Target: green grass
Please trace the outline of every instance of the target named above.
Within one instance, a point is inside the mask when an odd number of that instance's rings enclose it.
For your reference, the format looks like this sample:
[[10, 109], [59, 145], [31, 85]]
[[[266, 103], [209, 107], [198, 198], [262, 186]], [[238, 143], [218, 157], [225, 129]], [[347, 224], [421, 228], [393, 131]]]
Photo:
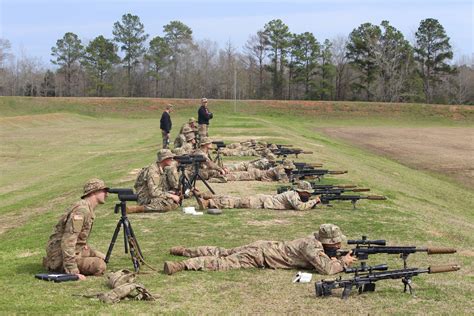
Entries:
[[[316, 112], [295, 104], [291, 111], [265, 102], [239, 102], [235, 114], [233, 102], [211, 101], [210, 106], [215, 115], [209, 132], [217, 138], [257, 136], [280, 143], [291, 143], [314, 153], [300, 157], [302, 161], [323, 162], [325, 168], [350, 170], [347, 175], [332, 178], [332, 182], [353, 183], [372, 188], [372, 194], [385, 194], [389, 199], [383, 202], [361, 201], [355, 211], [349, 203], [334, 203], [334, 207], [305, 212], [250, 210], [227, 210], [220, 216], [186, 216], [180, 213], [129, 215], [147, 262], [161, 270], [164, 260], [179, 260], [167, 252], [171, 246], [214, 245], [232, 247], [258, 240], [287, 240], [305, 236], [316, 230], [320, 223], [329, 222], [338, 224], [349, 238], [359, 238], [363, 233], [374, 239], [386, 239], [392, 244], [425, 246], [430, 245], [455, 247], [461, 252], [448, 256], [411, 255], [409, 265], [419, 267], [454, 262], [462, 264], [462, 270], [454, 273], [423, 275], [414, 279], [417, 298], [402, 293], [402, 284], [397, 280], [379, 282], [375, 293], [358, 296], [354, 293], [347, 302], [335, 297], [320, 299], [314, 296], [313, 284], [291, 284], [294, 271], [256, 269], [224, 272], [183, 272], [169, 277], [159, 273], [142, 274], [139, 279], [150, 291], [159, 295], [158, 302], [124, 302], [111, 306], [72, 295], [97, 293], [107, 290], [104, 279], [90, 277], [87, 281], [57, 284], [34, 280], [33, 274], [42, 272], [41, 261], [47, 240], [59, 216], [80, 196], [83, 183], [91, 177], [100, 177], [113, 187], [133, 187], [133, 176], [128, 172], [152, 163], [161, 140], [159, 128], [160, 105], [171, 100], [135, 99], [66, 99], [0, 98], [1, 175], [0, 180], [0, 222], [9, 224], [0, 236], [0, 286], [4, 294], [0, 298], [0, 310], [5, 313], [75, 314], [80, 313], [189, 313], [194, 314], [247, 313], [334, 313], [381, 314], [472, 313], [474, 306], [473, 252], [474, 236], [473, 191], [444, 176], [416, 170], [315, 132], [315, 127], [328, 126], [473, 126], [473, 116], [469, 107], [458, 108], [423, 105], [397, 105], [330, 103], [334, 112]], [[105, 252], [119, 217], [112, 212], [116, 200], [112, 194], [105, 205], [99, 206], [90, 243]], [[172, 100], [179, 105], [173, 116], [173, 137], [181, 124], [197, 110], [196, 101]], [[215, 185], [219, 190], [270, 193], [277, 184], [245, 183], [231, 186]], [[119, 237], [108, 269], [132, 268], [130, 259], [123, 251], [123, 243]], [[371, 263], [387, 263], [395, 269], [401, 266], [401, 259], [380, 255], [371, 259]], [[314, 273], [313, 281], [322, 278]]]

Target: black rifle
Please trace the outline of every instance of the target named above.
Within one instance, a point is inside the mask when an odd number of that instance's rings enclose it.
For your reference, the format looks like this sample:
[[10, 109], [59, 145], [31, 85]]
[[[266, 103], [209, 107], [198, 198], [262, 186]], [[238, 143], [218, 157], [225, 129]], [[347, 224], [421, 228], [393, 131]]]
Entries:
[[339, 188], [327, 189], [321, 188], [323, 189], [315, 189], [312, 193], [312, 195], [341, 195], [342, 193], [349, 192], [367, 192], [371, 190], [368, 188]]
[[292, 170], [290, 174], [289, 175], [290, 181], [292, 181], [304, 179], [309, 177], [313, 178], [317, 178], [319, 180], [325, 175], [329, 174], [333, 175], [346, 174], [347, 172], [348, 171], [338, 170], [316, 169], [298, 169], [296, 170]]
[[[311, 163], [297, 162], [293, 162], [293, 163], [298, 170], [305, 169], [312, 169], [319, 168], [323, 166], [323, 164], [319, 163]], [[274, 165], [283, 164], [284, 162], [284, 160], [278, 160], [273, 163]]]
[[[311, 185], [313, 189], [317, 190], [321, 190], [340, 189], [346, 189], [355, 188], [358, 186], [354, 185], [343, 185], [345, 184], [337, 185], [325, 185], [317, 184], [314, 182], [310, 182]], [[277, 188], [277, 193], [279, 194], [285, 192], [289, 190], [293, 190], [295, 186], [279, 186], [281, 187]]]
[[283, 156], [285, 157], [289, 155], [295, 155], [297, 158], [299, 154], [312, 154], [312, 152], [305, 151], [301, 149], [295, 148], [286, 148], [282, 147], [274, 150], [271, 150], [273, 154], [277, 155], [277, 157]]
[[[385, 254], [398, 254], [404, 260], [404, 268], [407, 268], [406, 260], [410, 254], [418, 252], [425, 252], [429, 255], [438, 254], [449, 254], [456, 253], [456, 249], [443, 247], [427, 247], [405, 246], [386, 246], [386, 240], [367, 240], [367, 236], [362, 236], [362, 239], [358, 240], [348, 240], [346, 244], [357, 246], [351, 250], [351, 255], [356, 257], [360, 260], [368, 260], [369, 255], [384, 253]], [[346, 255], [350, 251], [338, 250], [336, 255], [341, 256]]]
[[267, 146], [267, 148], [274, 146], [275, 146], [279, 149], [288, 149], [288, 147], [293, 147], [293, 145], [291, 144], [276, 144], [268, 143]]
[[381, 272], [371, 272], [376, 269], [369, 270], [369, 272], [358, 275], [351, 279], [342, 279], [342, 277], [330, 280], [322, 280], [315, 283], [315, 292], [318, 297], [331, 295], [333, 289], [343, 288], [342, 299], [347, 299], [349, 296], [353, 288], [357, 288], [359, 293], [375, 291], [376, 284], [374, 283], [380, 280], [393, 279], [402, 279], [404, 286], [404, 292], [406, 292], [408, 287], [410, 294], [413, 294], [413, 290], [411, 285], [413, 277], [423, 273], [430, 273], [428, 274], [450, 272], [459, 270], [460, 266], [456, 264], [445, 264], [447, 265], [433, 266], [426, 268], [415, 268], [392, 270]]
[[125, 254], [130, 250], [131, 259], [134, 267], [135, 272], [138, 272], [140, 268], [140, 264], [144, 261], [142, 253], [130, 222], [126, 213], [126, 201], [137, 201], [138, 197], [134, 193], [132, 189], [126, 188], [112, 188], [107, 191], [113, 194], [117, 194], [120, 202], [115, 205], [114, 212], [117, 213], [121, 212], [121, 217], [118, 222], [106, 255], [105, 262], [108, 263], [116, 240], [121, 228], [123, 225], [124, 237], [124, 242]]
[[333, 194], [329, 194], [327, 195], [323, 194], [319, 197], [320, 199], [322, 204], [327, 204], [329, 207], [331, 201], [351, 201], [354, 210], [356, 207], [356, 203], [357, 201], [362, 199], [373, 200], [386, 200], [386, 196], [372, 195], [368, 196], [356, 195], [349, 195]]
[[[199, 155], [183, 155], [181, 156], [175, 156], [174, 160], [178, 162], [178, 169], [181, 173], [179, 182], [180, 184], [180, 191], [183, 195], [188, 189], [193, 191], [193, 194], [196, 189], [196, 184], [197, 180], [201, 180], [210, 191], [213, 195], [215, 192], [210, 186], [207, 182], [199, 173], [201, 163], [206, 162], [206, 157]], [[193, 165], [193, 173], [191, 178], [187, 178], [185, 170], [188, 165]]]

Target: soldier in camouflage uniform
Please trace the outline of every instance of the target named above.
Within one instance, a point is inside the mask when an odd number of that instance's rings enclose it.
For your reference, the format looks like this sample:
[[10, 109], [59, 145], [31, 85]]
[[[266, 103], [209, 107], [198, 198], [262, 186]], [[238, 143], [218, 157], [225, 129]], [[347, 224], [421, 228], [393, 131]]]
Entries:
[[183, 125], [180, 130], [179, 133], [174, 142], [174, 148], [178, 148], [182, 146], [185, 142], [186, 144], [186, 139], [185, 134], [191, 131], [192, 132], [194, 133], [195, 138], [195, 140], [198, 134], [198, 129], [195, 123], [196, 121], [192, 116], [187, 123], [183, 124]]
[[175, 156], [169, 149], [163, 149], [158, 151], [157, 156], [157, 161], [149, 166], [141, 170], [138, 175], [134, 186], [138, 199], [138, 206], [127, 206], [127, 213], [154, 212], [167, 212], [175, 209], [179, 206], [180, 196], [176, 194], [179, 182], [179, 176], [173, 158]]
[[214, 208], [229, 209], [233, 208], [238, 209], [262, 209], [285, 210], [293, 210], [302, 211], [314, 208], [321, 201], [318, 197], [310, 200], [313, 190], [310, 183], [306, 181], [300, 181], [294, 190], [290, 190], [280, 194], [270, 195], [260, 194], [242, 197], [238, 197], [226, 195], [215, 195], [213, 196], [206, 193], [201, 195], [201, 203], [206, 208]]
[[226, 182], [225, 176], [228, 172], [227, 168], [222, 168], [211, 160], [209, 156], [209, 152], [212, 148], [213, 144], [211, 139], [207, 137], [202, 137], [200, 144], [200, 148], [195, 150], [192, 155], [198, 155], [202, 156], [207, 160], [200, 165], [199, 175], [204, 179], [207, 180], [211, 178], [216, 178], [221, 180], [218, 182]]
[[98, 204], [103, 204], [107, 197], [107, 192], [108, 188], [102, 180], [98, 179], [91, 179], [85, 184], [83, 194], [80, 201], [76, 203], [61, 217], [48, 241], [46, 249], [46, 257], [43, 258], [43, 265], [48, 271], [53, 272], [76, 274], [81, 280], [85, 279], [85, 275], [102, 275], [106, 269], [105, 255], [87, 244], [87, 240], [91, 232], [95, 216], [94, 210]]
[[301, 269], [316, 270], [319, 274], [330, 275], [341, 272], [358, 260], [349, 253], [345, 256], [338, 258], [333, 257], [336, 250], [340, 248], [345, 237], [341, 232], [338, 226], [331, 224], [322, 224], [317, 232], [305, 237], [290, 241], [258, 241], [244, 246], [228, 249], [219, 247], [207, 246], [194, 248], [174, 247], [169, 250], [171, 254], [190, 257], [192, 258], [179, 262], [166, 261], [164, 265], [164, 272], [169, 275], [183, 270], [224, 271], [234, 269], [257, 268], [288, 269]]
[[225, 156], [260, 156], [265, 157], [271, 154], [271, 148], [267, 146], [266, 142], [257, 141], [254, 139], [238, 143], [232, 143], [221, 149], [221, 154]]
[[185, 155], [190, 154], [194, 151], [196, 142], [195, 140], [195, 136], [194, 132], [190, 129], [189, 128], [185, 128], [184, 130], [184, 134], [186, 141], [183, 145], [179, 147], [174, 149], [172, 152], [176, 155]]
[[[269, 182], [274, 181], [285, 182], [289, 182], [288, 173], [291, 173], [291, 170], [295, 169], [294, 164], [290, 161], [284, 161], [283, 164], [271, 168], [267, 170], [263, 170], [252, 168], [248, 169], [248, 171], [229, 172], [226, 176], [226, 181], [260, 181]], [[218, 180], [210, 179], [210, 182], [221, 182]]]
[[237, 163], [231, 164], [229, 164], [225, 166], [229, 171], [230, 172], [243, 171], [249, 171], [249, 169], [252, 169], [267, 170], [275, 166], [276, 164], [276, 156], [272, 154], [268, 156], [263, 158], [256, 159], [251, 161], [245, 161]]

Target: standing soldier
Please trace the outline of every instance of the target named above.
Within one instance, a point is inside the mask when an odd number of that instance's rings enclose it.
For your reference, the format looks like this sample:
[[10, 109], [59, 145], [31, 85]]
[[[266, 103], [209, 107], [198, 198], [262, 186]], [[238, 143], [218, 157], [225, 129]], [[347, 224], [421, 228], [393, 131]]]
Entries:
[[48, 241], [46, 249], [46, 257], [43, 258], [43, 265], [48, 271], [53, 272], [76, 274], [80, 280], [84, 280], [86, 275], [101, 275], [106, 271], [105, 254], [95, 250], [86, 243], [91, 231], [95, 217], [94, 210], [98, 204], [104, 204], [107, 197], [108, 188], [102, 180], [98, 179], [90, 179], [84, 186], [84, 190], [80, 201], [76, 203], [61, 217]]
[[138, 175], [134, 186], [138, 199], [138, 206], [127, 206], [127, 213], [156, 212], [167, 212], [175, 209], [179, 206], [180, 196], [176, 194], [179, 177], [176, 167], [173, 160], [174, 155], [169, 149], [163, 149], [158, 151], [157, 156], [157, 161], [149, 166], [142, 169]]
[[322, 224], [318, 231], [306, 237], [290, 241], [259, 241], [243, 246], [229, 249], [211, 246], [206, 246], [194, 248], [174, 247], [170, 249], [170, 253], [174, 255], [186, 256], [192, 258], [179, 262], [168, 261], [164, 263], [164, 272], [169, 275], [185, 270], [222, 271], [234, 269], [259, 268], [284, 269], [301, 269], [316, 270], [319, 274], [330, 275], [335, 274], [343, 271], [358, 260], [349, 253], [339, 258], [335, 256], [336, 250], [340, 248], [345, 237], [338, 226], [331, 224]]
[[198, 115], [199, 133], [200, 139], [205, 138], [203, 137], [208, 137], [208, 130], [209, 120], [213, 118], [213, 113], [209, 112], [208, 106], [208, 102], [207, 98], [202, 98], [201, 101], [201, 105], [198, 111]]
[[170, 113], [172, 110], [173, 106], [172, 104], [168, 104], [162, 114], [160, 121], [160, 128], [162, 132], [163, 148], [163, 149], [167, 149], [169, 145], [169, 135], [172, 127], [172, 123], [170, 115]]

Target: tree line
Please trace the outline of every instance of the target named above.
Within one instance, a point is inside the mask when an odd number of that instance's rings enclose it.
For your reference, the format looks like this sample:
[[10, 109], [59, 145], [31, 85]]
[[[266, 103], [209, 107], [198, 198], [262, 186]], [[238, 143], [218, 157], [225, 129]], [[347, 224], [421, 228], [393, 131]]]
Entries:
[[378, 25], [367, 23], [361, 24], [348, 35], [320, 41], [310, 31], [295, 35], [281, 19], [272, 20], [250, 37], [240, 50], [229, 41], [222, 49], [212, 40], [196, 40], [190, 27], [179, 21], [172, 21], [163, 26], [163, 36], [150, 37], [139, 17], [129, 13], [113, 24], [112, 39], [100, 35], [86, 43], [82, 42], [78, 35], [71, 32], [64, 34], [51, 49], [51, 62], [55, 67], [45, 67], [36, 59], [23, 56], [16, 58], [10, 52], [10, 41], [0, 38], [0, 95], [49, 96], [104, 96], [194, 98], [204, 97], [226, 99], [337, 100], [350, 100], [463, 104], [474, 104], [474, 64], [472, 58], [453, 66], [453, 51], [444, 28], [436, 19], [428, 18], [421, 21], [412, 44], [388, 21], [383, 21]]

